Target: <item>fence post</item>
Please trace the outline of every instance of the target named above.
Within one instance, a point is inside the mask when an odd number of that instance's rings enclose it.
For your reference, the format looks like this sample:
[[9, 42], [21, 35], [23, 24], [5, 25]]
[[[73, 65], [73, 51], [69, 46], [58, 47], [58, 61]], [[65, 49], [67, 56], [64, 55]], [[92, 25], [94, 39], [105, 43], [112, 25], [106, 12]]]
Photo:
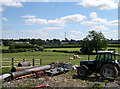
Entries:
[[25, 59], [23, 59], [23, 62], [25, 62]]
[[90, 60], [90, 55], [88, 55], [88, 60]]
[[35, 64], [35, 59], [33, 59], [33, 67]]
[[12, 67], [14, 67], [14, 58], [12, 58]]
[[40, 59], [40, 65], [42, 65], [42, 59]]

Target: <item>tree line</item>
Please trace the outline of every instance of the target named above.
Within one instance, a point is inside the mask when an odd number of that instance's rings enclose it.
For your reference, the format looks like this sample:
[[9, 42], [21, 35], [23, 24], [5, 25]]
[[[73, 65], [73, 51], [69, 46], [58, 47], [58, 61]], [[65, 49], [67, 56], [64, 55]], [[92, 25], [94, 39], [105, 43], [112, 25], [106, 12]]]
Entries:
[[2, 44], [5, 46], [9, 46], [9, 49], [18, 49], [20, 48], [25, 49], [29, 49], [29, 48], [40, 51], [44, 49], [45, 48], [63, 48], [65, 47], [70, 48], [81, 47], [81, 50], [80, 51], [85, 54], [89, 54], [93, 52], [95, 50], [97, 54], [97, 51], [105, 49], [108, 45], [108, 38], [107, 40], [102, 32], [98, 32], [93, 30], [94, 31], [89, 31], [89, 34], [82, 40], [76, 40], [78, 41], [71, 39], [72, 40], [68, 40], [66, 37], [65, 40], [54, 39], [50, 40], [48, 39], [44, 40], [40, 39], [16, 39], [18, 40], [14, 39], [2, 39]]

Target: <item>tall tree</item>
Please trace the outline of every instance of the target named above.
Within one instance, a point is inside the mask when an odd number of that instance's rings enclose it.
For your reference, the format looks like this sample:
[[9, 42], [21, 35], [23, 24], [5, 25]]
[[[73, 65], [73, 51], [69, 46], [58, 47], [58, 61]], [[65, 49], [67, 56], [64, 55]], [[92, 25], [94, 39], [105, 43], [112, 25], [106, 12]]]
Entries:
[[89, 34], [85, 37], [87, 38], [84, 38], [81, 45], [82, 45], [81, 51], [84, 53], [88, 53], [86, 54], [93, 52], [91, 51], [95, 50], [97, 54], [97, 50], [98, 51], [103, 48], [106, 48], [107, 46], [108, 41], [107, 40], [102, 32], [98, 32], [93, 30], [94, 31], [89, 31]]

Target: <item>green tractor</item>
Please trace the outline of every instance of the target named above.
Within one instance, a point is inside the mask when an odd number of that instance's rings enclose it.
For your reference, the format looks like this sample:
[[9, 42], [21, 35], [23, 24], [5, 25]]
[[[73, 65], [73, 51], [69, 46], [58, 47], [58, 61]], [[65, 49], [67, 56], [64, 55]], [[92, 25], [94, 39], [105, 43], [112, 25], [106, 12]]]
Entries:
[[120, 70], [120, 64], [119, 60], [120, 58], [120, 54], [116, 53], [113, 51], [98, 51], [97, 55], [95, 60], [90, 60], [80, 61], [80, 65], [81, 66], [77, 67], [77, 72], [78, 76], [87, 77], [85, 76], [92, 75], [92, 73], [100, 73], [101, 76], [105, 79], [114, 79], [118, 77], [118, 74]]

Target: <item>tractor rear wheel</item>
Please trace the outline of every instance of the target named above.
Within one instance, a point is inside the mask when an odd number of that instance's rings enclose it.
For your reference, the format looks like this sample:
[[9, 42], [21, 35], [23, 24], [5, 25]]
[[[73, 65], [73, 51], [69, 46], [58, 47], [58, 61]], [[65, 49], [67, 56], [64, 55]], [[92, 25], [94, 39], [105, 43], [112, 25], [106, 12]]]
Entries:
[[113, 79], [117, 78], [118, 74], [118, 70], [117, 67], [111, 64], [106, 64], [101, 67], [100, 72], [101, 76], [106, 79]]
[[77, 67], [77, 72], [78, 76], [85, 77], [88, 75], [88, 67], [84, 65], [80, 66], [78, 69]]

